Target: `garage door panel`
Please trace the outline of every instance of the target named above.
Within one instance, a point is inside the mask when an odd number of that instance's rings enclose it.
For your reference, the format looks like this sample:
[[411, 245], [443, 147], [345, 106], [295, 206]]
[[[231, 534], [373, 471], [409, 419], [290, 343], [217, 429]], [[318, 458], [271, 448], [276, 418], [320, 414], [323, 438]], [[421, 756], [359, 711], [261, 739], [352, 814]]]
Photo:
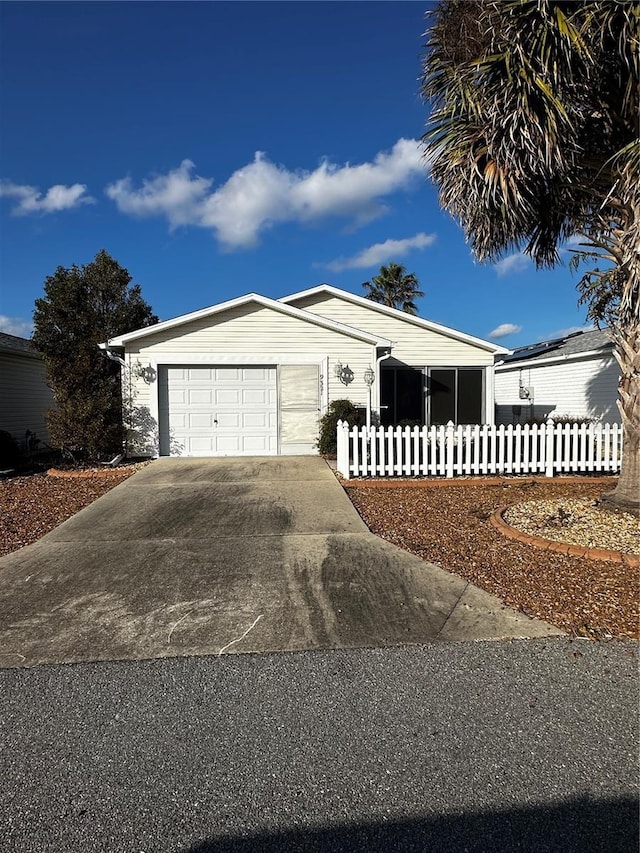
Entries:
[[238, 384], [243, 378], [241, 369], [237, 368], [219, 368], [212, 371], [214, 381], [218, 384]]
[[249, 405], [256, 404], [260, 406], [269, 405], [269, 394], [267, 389], [261, 388], [242, 388], [242, 405]]
[[251, 413], [242, 413], [242, 425], [243, 429], [268, 429], [270, 426], [270, 420], [268, 412], [251, 412]]
[[183, 406], [188, 404], [187, 391], [186, 389], [180, 389], [170, 388], [169, 395], [169, 403], [178, 405]]
[[240, 390], [236, 388], [230, 388], [218, 389], [215, 390], [215, 404], [218, 406], [238, 406], [241, 399], [240, 394]]
[[192, 436], [188, 440], [188, 444], [187, 446], [190, 453], [205, 453], [210, 454], [214, 450], [212, 438], [209, 436]]
[[223, 428], [229, 428], [238, 429], [240, 426], [240, 415], [236, 412], [217, 412], [216, 415], [218, 423], [217, 425], [218, 429]]
[[183, 380], [187, 378], [188, 371], [184, 369], [180, 368], [171, 368], [167, 368], [167, 377], [171, 385], [171, 380]]
[[213, 392], [211, 388], [197, 388], [191, 387], [188, 391], [188, 403], [190, 407], [203, 405], [207, 406], [211, 406], [213, 399]]
[[249, 382], [255, 381], [259, 382], [268, 382], [270, 378], [270, 372], [273, 368], [255, 368], [242, 368], [242, 382]]
[[214, 377], [214, 372], [208, 368], [190, 368], [184, 372], [184, 379], [186, 379], [192, 384], [203, 384], [209, 387]]
[[190, 430], [205, 429], [211, 430], [214, 426], [214, 418], [213, 413], [190, 413], [188, 417], [188, 427]]
[[241, 449], [240, 437], [237, 435], [230, 435], [228, 436], [218, 436], [217, 441], [217, 448], [219, 452], [230, 453], [238, 453]]

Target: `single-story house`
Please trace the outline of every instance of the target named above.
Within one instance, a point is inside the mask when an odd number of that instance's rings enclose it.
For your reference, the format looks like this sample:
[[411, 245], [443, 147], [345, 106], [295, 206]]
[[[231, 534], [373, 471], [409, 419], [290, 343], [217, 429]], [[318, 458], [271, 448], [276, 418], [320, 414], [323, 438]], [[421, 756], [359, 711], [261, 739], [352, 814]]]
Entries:
[[613, 345], [609, 331], [605, 329], [581, 332], [515, 349], [511, 354], [497, 358], [495, 369], [496, 424], [512, 424], [556, 416], [565, 416], [594, 419], [606, 423], [620, 423], [620, 415], [616, 403], [618, 395], [619, 367], [613, 353]]
[[2, 332], [0, 332], [0, 429], [10, 434], [22, 450], [34, 449], [34, 437], [46, 443], [49, 439], [46, 423], [46, 412], [54, 406], [53, 394], [47, 384], [45, 367], [40, 354], [35, 349], [29, 340]]
[[131, 405], [137, 451], [157, 455], [213, 456], [218, 455], [285, 455], [315, 452], [319, 418], [332, 400], [349, 398], [356, 406], [370, 406], [384, 424], [409, 420], [424, 423], [494, 423], [493, 368], [495, 355], [509, 351], [488, 342], [324, 284], [277, 300], [253, 293], [114, 338], [100, 346], [113, 358], [119, 359], [123, 368], [123, 390]]

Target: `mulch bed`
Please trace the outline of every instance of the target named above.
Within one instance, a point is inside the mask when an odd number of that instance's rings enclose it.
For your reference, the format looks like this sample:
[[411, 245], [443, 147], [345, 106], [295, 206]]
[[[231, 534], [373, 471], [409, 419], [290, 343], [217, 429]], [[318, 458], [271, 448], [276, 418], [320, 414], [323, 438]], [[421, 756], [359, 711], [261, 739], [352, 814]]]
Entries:
[[16, 477], [0, 482], [0, 557], [36, 541], [61, 523], [132, 475], [139, 466], [127, 466], [122, 468], [98, 470], [92, 473], [84, 471], [81, 477], [61, 476], [50, 476], [46, 473]]
[[626, 564], [591, 560], [541, 550], [504, 537], [489, 522], [490, 514], [500, 506], [510, 506], [536, 500], [583, 498], [595, 500], [615, 486], [615, 478], [605, 478], [583, 482], [518, 480], [514, 478], [488, 485], [455, 481], [441, 488], [415, 487], [399, 481], [377, 488], [374, 481], [343, 481], [346, 492], [372, 532], [430, 562], [438, 564], [497, 596], [510, 606], [555, 625], [571, 634], [596, 639], [615, 637], [639, 638], [638, 570]]

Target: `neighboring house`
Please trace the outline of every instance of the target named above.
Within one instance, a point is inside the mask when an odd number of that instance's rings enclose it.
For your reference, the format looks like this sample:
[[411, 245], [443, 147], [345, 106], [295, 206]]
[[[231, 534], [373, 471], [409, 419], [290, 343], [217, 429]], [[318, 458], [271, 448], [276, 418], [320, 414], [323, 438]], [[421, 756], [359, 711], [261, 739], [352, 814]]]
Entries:
[[44, 364], [40, 355], [34, 348], [29, 340], [0, 332], [0, 430], [10, 433], [22, 450], [28, 449], [29, 441], [33, 439], [34, 434], [41, 442], [48, 442], [48, 433], [46, 425], [46, 412], [54, 406], [53, 394], [47, 384]]
[[275, 300], [254, 293], [114, 338], [101, 347], [120, 359], [125, 371], [123, 387], [130, 400], [137, 451], [158, 455], [283, 455], [315, 452], [319, 418], [332, 400], [348, 398], [358, 406], [367, 406], [369, 390], [364, 374], [371, 378], [371, 406], [385, 424], [409, 419], [425, 423], [493, 423], [493, 366], [495, 354], [508, 352], [497, 345], [325, 285]]
[[516, 349], [510, 354], [498, 359], [495, 368], [496, 424], [524, 423], [529, 420], [564, 415], [590, 418], [607, 423], [620, 423], [620, 415], [616, 404], [618, 393], [619, 367], [613, 354], [613, 345], [608, 331], [604, 329], [582, 332]]

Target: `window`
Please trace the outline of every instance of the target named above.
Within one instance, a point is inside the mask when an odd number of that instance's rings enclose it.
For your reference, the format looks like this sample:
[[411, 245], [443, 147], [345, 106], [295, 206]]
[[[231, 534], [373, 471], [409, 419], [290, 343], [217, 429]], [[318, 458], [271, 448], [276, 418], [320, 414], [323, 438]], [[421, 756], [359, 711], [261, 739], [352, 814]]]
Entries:
[[483, 424], [483, 369], [473, 368], [433, 368], [428, 371], [427, 390], [429, 405], [430, 424], [435, 425], [445, 424], [451, 421], [457, 424]]
[[380, 414], [382, 426], [395, 425], [402, 421], [409, 420], [424, 424], [424, 368], [382, 368], [380, 377], [381, 389], [381, 410]]
[[434, 425], [447, 424], [450, 420], [456, 424], [480, 424], [484, 422], [483, 411], [484, 368], [437, 368], [383, 367], [380, 374], [381, 394], [381, 409], [380, 416], [382, 425], [396, 425], [405, 421]]

